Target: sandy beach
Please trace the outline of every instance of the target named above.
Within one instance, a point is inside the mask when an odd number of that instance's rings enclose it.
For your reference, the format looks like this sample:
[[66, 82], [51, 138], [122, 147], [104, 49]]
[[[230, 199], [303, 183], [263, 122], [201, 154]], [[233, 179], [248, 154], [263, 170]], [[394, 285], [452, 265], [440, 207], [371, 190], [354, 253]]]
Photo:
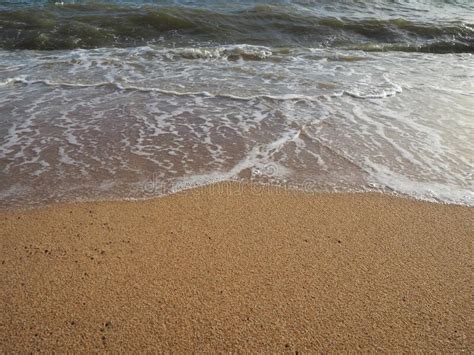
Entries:
[[423, 202], [379, 194], [312, 194], [267, 187], [226, 183], [209, 186], [147, 201], [64, 204], [33, 210], [0, 212], [0, 301], [0, 352], [74, 351], [91, 352], [115, 351], [230, 352], [303, 352], [354, 350], [375, 351], [474, 351], [472, 311], [474, 213], [472, 208]]

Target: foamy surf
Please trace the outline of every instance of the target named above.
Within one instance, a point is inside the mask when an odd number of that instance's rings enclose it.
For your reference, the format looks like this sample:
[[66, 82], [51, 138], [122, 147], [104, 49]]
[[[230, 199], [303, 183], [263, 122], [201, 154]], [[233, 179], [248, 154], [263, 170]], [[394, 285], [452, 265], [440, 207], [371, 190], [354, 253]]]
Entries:
[[[468, 20], [469, 7], [443, 6], [442, 17], [397, 18], [380, 2], [380, 19], [369, 18], [362, 4], [349, 4], [351, 15], [337, 1], [333, 7], [297, 3], [264, 5], [245, 3], [218, 6], [206, 3], [204, 10], [189, 6], [138, 5], [125, 16], [128, 21], [146, 20], [147, 26], [137, 23], [134, 31], [143, 31], [143, 42], [131, 32], [126, 39], [117, 34], [109, 39], [91, 18], [100, 19], [104, 10], [114, 16], [130, 5], [77, 4], [38, 8], [45, 21], [17, 33], [28, 21], [30, 8], [8, 8], [0, 17], [9, 32], [0, 41], [0, 151], [0, 194], [2, 207], [37, 205], [58, 201], [155, 197], [214, 182], [230, 180], [276, 185], [308, 191], [389, 192], [432, 201], [473, 205], [473, 166], [474, 68], [471, 51], [472, 28]], [[65, 38], [59, 38], [48, 28], [33, 28], [53, 23], [59, 31], [67, 15], [78, 19]], [[90, 34], [98, 31], [102, 37], [92, 44]], [[413, 1], [409, 4], [420, 10], [424, 5]], [[81, 13], [97, 17], [77, 17]], [[113, 26], [108, 34], [121, 29]], [[209, 25], [209, 17], [218, 21]]]

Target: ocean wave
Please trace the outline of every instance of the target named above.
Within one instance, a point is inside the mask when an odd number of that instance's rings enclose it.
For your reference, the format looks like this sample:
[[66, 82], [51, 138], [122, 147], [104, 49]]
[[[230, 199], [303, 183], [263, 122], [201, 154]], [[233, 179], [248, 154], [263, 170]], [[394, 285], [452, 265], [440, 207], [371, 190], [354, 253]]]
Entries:
[[180, 48], [167, 50], [165, 55], [169, 58], [173, 58], [178, 57], [188, 59], [217, 59], [236, 60], [240, 59], [247, 60], [264, 60], [272, 55], [272, 51], [270, 48], [261, 46], [241, 45], [233, 45], [229, 46], [223, 46], [204, 48]]
[[24, 75], [10, 78], [0, 82], [0, 86], [4, 86], [12, 84], [34, 85], [39, 84], [55, 87], [74, 88], [80, 88], [109, 87], [118, 90], [126, 91], [155, 92], [166, 95], [183, 96], [199, 96], [213, 98], [223, 98], [241, 101], [248, 101], [262, 99], [274, 101], [295, 101], [318, 102], [325, 98], [336, 97], [340, 97], [344, 95], [358, 99], [380, 99], [392, 96], [402, 92], [402, 88], [398, 85], [390, 82], [386, 79], [390, 87], [380, 88], [377, 87], [361, 88], [354, 87], [338, 91], [330, 95], [326, 94], [313, 96], [294, 93], [280, 95], [262, 94], [243, 96], [225, 93], [213, 93], [206, 91], [181, 91], [164, 89], [156, 87], [147, 87], [121, 83], [117, 82], [106, 82], [84, 83], [57, 82], [44, 79], [29, 79]]
[[454, 53], [474, 53], [474, 41], [469, 42], [440, 40], [438, 41], [427, 43], [362, 43], [360, 44], [347, 46], [346, 48], [352, 50], [360, 50], [368, 52], [387, 52], [391, 51], [404, 52], [437, 53], [441, 54]]
[[[209, 7], [169, 6], [129, 6], [94, 2], [81, 4], [77, 3], [70, 4], [7, 9], [0, 10], [0, 48], [47, 50], [60, 49], [139, 46], [148, 43], [178, 43], [187, 44], [208, 42], [218, 44], [246, 43], [279, 46], [362, 47], [369, 46], [369, 50], [414, 51], [441, 53], [462, 52], [474, 52], [474, 25], [463, 21], [434, 22], [401, 18], [371, 19], [358, 19], [329, 16], [298, 6], [270, 5], [256, 5], [246, 8], [227, 10]], [[190, 57], [213, 56], [214, 53], [200, 53], [190, 51], [182, 54]]]

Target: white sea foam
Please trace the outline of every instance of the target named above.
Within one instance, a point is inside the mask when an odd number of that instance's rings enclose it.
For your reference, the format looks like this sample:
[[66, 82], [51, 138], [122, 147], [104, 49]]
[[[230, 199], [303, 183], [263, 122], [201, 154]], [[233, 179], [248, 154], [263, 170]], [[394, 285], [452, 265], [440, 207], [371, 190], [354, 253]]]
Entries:
[[261, 46], [245, 45], [227, 45], [229, 46], [224, 46], [204, 48], [180, 48], [168, 50], [164, 52], [166, 57], [172, 59], [176, 57], [180, 57], [188, 59], [229, 59], [234, 60], [238, 59], [253, 60], [262, 60], [271, 56], [272, 52], [270, 48]]
[[240, 45], [203, 48], [160, 48], [151, 46], [129, 49], [104, 49], [46, 53], [25, 52], [20, 59], [15, 53], [0, 53], [5, 60], [0, 69], [0, 107], [2, 118], [0, 125], [0, 157], [3, 161], [0, 192], [5, 205], [33, 200], [66, 200], [92, 194], [100, 197], [141, 197], [151, 193], [135, 188], [154, 178], [160, 187], [156, 195], [222, 180], [242, 180], [296, 186], [327, 191], [363, 191], [373, 189], [398, 192], [418, 198], [473, 205], [473, 165], [474, 147], [472, 143], [474, 95], [470, 81], [474, 69], [468, 55], [381, 54], [314, 49], [287, 49]]

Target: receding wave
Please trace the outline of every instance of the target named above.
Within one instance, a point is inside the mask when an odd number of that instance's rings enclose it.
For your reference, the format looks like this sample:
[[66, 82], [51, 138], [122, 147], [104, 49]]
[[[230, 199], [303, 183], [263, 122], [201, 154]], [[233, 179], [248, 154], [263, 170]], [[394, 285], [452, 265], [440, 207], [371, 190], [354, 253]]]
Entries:
[[358, 90], [350, 89], [343, 90], [336, 92], [331, 95], [316, 95], [311, 96], [302, 94], [285, 94], [281, 95], [261, 94], [246, 96], [233, 94], [217, 93], [213, 93], [206, 91], [180, 91], [163, 89], [158, 87], [148, 87], [133, 85], [125, 85], [115, 82], [94, 82], [85, 84], [69, 82], [58, 82], [42, 79], [29, 79], [25, 76], [20, 76], [9, 78], [4, 81], [0, 81], [0, 87], [15, 84], [31, 85], [40, 84], [53, 87], [78, 88], [89, 88], [108, 87], [119, 90], [125, 91], [156, 92], [161, 94], [177, 96], [199, 96], [215, 98], [218, 97], [241, 101], [249, 101], [257, 99], [264, 99], [274, 101], [296, 101], [317, 102], [326, 97], [339, 97], [345, 95], [358, 99], [372, 99], [376, 98], [380, 99], [392, 96], [402, 92], [402, 88], [394, 84], [391, 88], [373, 92], [359, 92]]
[[181, 45], [207, 42], [217, 44], [247, 43], [257, 45], [283, 46], [304, 45], [308, 46], [365, 48], [369, 50], [414, 51], [439, 53], [474, 52], [474, 25], [462, 21], [426, 22], [394, 18], [380, 20], [370, 19], [354, 19], [323, 16], [315, 11], [309, 11], [301, 7], [277, 5], [257, 5], [246, 9], [226, 10], [180, 6], [129, 6], [99, 3], [69, 4], [60, 3], [39, 7], [14, 8], [0, 10], [0, 48], [44, 50], [109, 47], [127, 47], [155, 43], [171, 42]]
[[346, 49], [357, 50], [362, 50], [368, 52], [384, 52], [389, 51], [410, 52], [433, 53], [474, 53], [474, 43], [468, 43], [444, 41], [437, 41], [439, 42], [427, 43], [408, 44], [404, 43], [387, 43], [381, 44], [365, 43], [347, 46]]

